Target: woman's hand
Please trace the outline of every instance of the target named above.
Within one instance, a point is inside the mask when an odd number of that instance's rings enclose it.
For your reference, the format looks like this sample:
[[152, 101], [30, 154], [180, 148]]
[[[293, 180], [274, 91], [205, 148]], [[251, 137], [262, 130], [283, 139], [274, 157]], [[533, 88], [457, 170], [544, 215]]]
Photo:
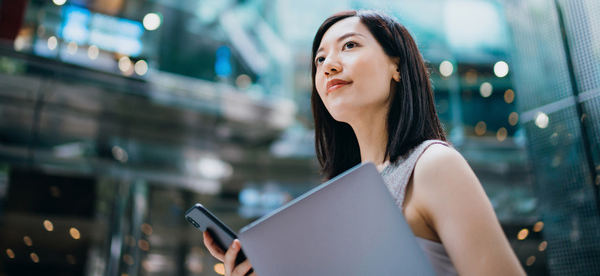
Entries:
[[224, 263], [225, 273], [226, 276], [242, 276], [246, 275], [257, 276], [256, 273], [247, 274], [253, 267], [247, 259], [241, 263], [236, 266], [235, 262], [239, 251], [241, 250], [241, 246], [240, 242], [236, 238], [227, 251], [225, 252], [216, 244], [208, 232], [204, 230], [203, 235], [204, 239], [204, 243], [207, 248], [212, 255], [219, 260]]

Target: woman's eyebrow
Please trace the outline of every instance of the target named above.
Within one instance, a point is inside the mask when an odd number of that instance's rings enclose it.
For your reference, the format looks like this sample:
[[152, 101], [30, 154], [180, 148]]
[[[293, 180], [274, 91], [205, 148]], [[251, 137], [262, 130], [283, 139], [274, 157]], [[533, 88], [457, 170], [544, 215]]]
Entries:
[[[337, 38], [337, 40], [336, 40], [338, 43], [343, 40], [349, 37], [356, 36], [358, 36], [365, 37], [365, 36], [359, 33], [355, 32], [349, 32]], [[323, 47], [320, 47], [315, 54], [315, 55], [322, 51], [323, 49]]]

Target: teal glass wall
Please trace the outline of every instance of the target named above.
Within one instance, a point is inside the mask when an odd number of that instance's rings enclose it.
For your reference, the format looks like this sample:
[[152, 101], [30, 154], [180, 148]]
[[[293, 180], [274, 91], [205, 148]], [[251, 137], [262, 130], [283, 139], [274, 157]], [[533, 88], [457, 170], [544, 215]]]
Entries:
[[600, 128], [599, 114], [600, 84], [600, 44], [598, 28], [600, 28], [600, 4], [596, 1], [506, 1], [507, 15], [511, 24], [514, 42], [513, 60], [515, 65], [515, 86], [518, 92], [522, 123], [526, 128], [529, 155], [535, 178], [536, 194], [539, 200], [539, 211], [545, 224], [543, 235], [547, 243], [548, 270], [554, 275], [596, 275], [600, 269], [600, 215], [599, 186], [600, 157], [598, 132]]

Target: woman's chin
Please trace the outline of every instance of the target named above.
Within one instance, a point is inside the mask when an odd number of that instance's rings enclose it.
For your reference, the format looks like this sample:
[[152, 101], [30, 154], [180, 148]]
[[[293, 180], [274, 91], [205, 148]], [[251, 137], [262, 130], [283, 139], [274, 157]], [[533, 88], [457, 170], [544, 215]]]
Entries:
[[350, 121], [349, 114], [348, 114], [344, 112], [342, 113], [331, 113], [333, 119], [339, 122], [347, 123], [349, 124], [351, 120]]

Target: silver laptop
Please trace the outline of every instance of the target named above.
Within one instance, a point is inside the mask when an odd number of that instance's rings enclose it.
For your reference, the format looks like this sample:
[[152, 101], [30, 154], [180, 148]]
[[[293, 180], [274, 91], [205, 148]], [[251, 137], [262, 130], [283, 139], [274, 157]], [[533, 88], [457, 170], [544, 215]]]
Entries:
[[259, 276], [305, 275], [434, 275], [431, 265], [418, 244], [400, 209], [395, 202], [375, 167], [372, 163], [363, 163], [294, 200], [242, 229], [239, 236], [244, 251]]

